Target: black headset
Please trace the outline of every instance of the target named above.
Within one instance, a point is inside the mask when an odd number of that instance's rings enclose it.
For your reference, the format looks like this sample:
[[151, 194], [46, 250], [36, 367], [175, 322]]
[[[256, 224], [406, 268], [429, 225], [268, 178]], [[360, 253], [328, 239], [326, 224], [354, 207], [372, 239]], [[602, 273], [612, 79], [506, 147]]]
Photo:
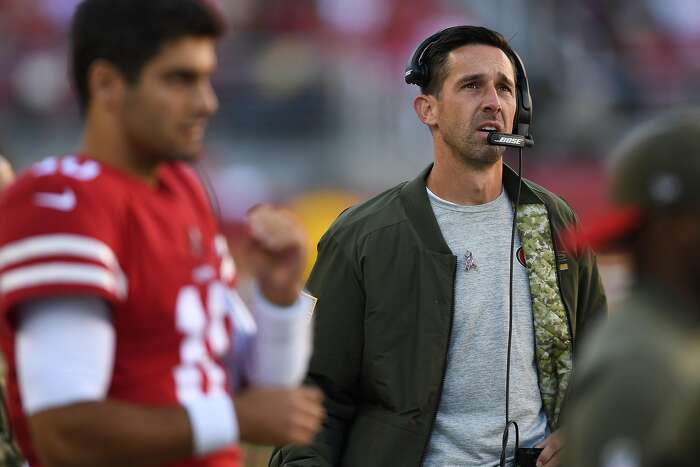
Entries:
[[[532, 103], [527, 76], [523, 62], [515, 51], [509, 48], [505, 53], [510, 56], [516, 68], [517, 108], [512, 133], [524, 137], [526, 146], [532, 146], [534, 141], [529, 131], [532, 119]], [[414, 52], [408, 65], [405, 70], [405, 83], [426, 87], [430, 79], [430, 72], [429, 65], [422, 60], [431, 46], [439, 42], [446, 33], [461, 29], [465, 30], [474, 28], [474, 26], [454, 26], [442, 30], [432, 35], [423, 41]]]

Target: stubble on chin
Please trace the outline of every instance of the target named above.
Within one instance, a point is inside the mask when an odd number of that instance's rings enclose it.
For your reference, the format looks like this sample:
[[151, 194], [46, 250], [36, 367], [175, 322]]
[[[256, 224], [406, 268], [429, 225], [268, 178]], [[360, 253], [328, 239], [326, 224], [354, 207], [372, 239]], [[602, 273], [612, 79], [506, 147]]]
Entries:
[[487, 169], [496, 163], [502, 160], [505, 147], [492, 145], [484, 142], [470, 141], [465, 141], [457, 151], [461, 162], [471, 168], [475, 168], [479, 170]]

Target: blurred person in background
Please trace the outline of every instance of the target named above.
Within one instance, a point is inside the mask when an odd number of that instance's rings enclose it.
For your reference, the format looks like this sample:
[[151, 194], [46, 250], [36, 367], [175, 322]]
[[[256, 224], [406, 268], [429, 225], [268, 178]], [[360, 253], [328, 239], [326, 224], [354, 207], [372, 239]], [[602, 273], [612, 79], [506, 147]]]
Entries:
[[[428, 76], [413, 104], [418, 117], [432, 131], [435, 161], [411, 182], [403, 183], [343, 213], [320, 240], [318, 258], [306, 287], [319, 301], [315, 314], [314, 347], [308, 379], [325, 390], [328, 416], [312, 446], [285, 446], [273, 455], [270, 466], [391, 466], [498, 465], [505, 420], [507, 360], [512, 360], [510, 419], [519, 423], [521, 447], [542, 447], [541, 453], [533, 454], [538, 466], [559, 466], [559, 419], [572, 369], [574, 346], [594, 317], [605, 313], [606, 303], [593, 254], [589, 249], [574, 257], [564, 255], [552, 239], [576, 222], [574, 213], [562, 199], [532, 182], [523, 179], [515, 240], [516, 259], [511, 256], [511, 236], [518, 185], [518, 175], [503, 163], [504, 148], [487, 143], [488, 131], [508, 132], [516, 127], [517, 88], [520, 84], [513, 50], [499, 33], [481, 27], [465, 26], [448, 29], [424, 42], [428, 47], [420, 55]], [[510, 262], [513, 266], [513, 353], [508, 352]], [[514, 452], [509, 448], [507, 463], [512, 466]]]
[[[691, 374], [687, 371], [688, 381], [683, 386], [679, 396], [669, 401], [656, 426], [652, 431], [649, 452], [645, 457], [643, 467], [696, 467], [698, 463], [697, 448], [700, 429], [700, 374]], [[686, 355], [694, 360], [691, 364], [697, 364], [698, 356], [689, 351]]]
[[[263, 443], [308, 442], [314, 437], [323, 416], [320, 391], [299, 386], [310, 354], [309, 313], [315, 301], [299, 292], [305, 261], [305, 238], [295, 220], [283, 210], [264, 205], [250, 213], [249, 226], [256, 262], [257, 289], [252, 301], [255, 322], [235, 291], [236, 271], [200, 183], [189, 165], [199, 159], [207, 122], [219, 106], [210, 81], [216, 67], [215, 45], [225, 28], [217, 13], [200, 0], [86, 0], [77, 7], [71, 30], [71, 72], [84, 117], [82, 144], [75, 156], [48, 158], [34, 165], [11, 186], [0, 200], [0, 213], [12, 222], [0, 222], [0, 328], [2, 349], [8, 360], [8, 403], [13, 427], [30, 466], [239, 466], [238, 440]], [[242, 387], [232, 398], [230, 388]]]
[[[613, 248], [627, 253], [632, 274], [635, 282], [626, 299], [608, 321], [596, 328], [580, 353], [571, 396], [566, 411], [564, 463], [567, 467], [650, 466], [650, 452], [665, 452], [656, 466], [697, 465], [697, 427], [685, 434], [681, 414], [695, 414], [690, 391], [696, 391], [700, 375], [700, 231], [700, 110], [687, 110], [665, 115], [645, 124], [626, 137], [613, 154], [612, 191], [613, 211], [586, 230], [571, 234], [570, 244], [592, 245], [598, 249]], [[691, 463], [676, 463], [675, 458], [681, 452], [671, 446], [685, 449], [685, 460], [692, 450]], [[664, 438], [665, 449], [656, 442]]]
[[[4, 356], [0, 356], [0, 465], [11, 467], [19, 467], [23, 465], [24, 461], [16, 442], [14, 436], [7, 411], [6, 394], [6, 364]], [[14, 172], [9, 162], [0, 154], [0, 196], [14, 179]], [[0, 223], [7, 222], [7, 218], [0, 215]]]

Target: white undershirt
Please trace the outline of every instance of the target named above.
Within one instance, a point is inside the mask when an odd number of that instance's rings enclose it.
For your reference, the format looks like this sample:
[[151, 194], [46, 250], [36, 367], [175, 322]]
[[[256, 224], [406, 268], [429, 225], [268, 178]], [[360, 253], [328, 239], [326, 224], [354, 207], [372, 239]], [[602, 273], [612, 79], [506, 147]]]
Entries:
[[[97, 297], [81, 296], [66, 296], [31, 301], [21, 305], [15, 345], [19, 389], [25, 414], [31, 415], [40, 411], [79, 402], [104, 400], [108, 391], [115, 353], [115, 332], [108, 303]], [[236, 292], [232, 291], [230, 298], [235, 332], [234, 342], [238, 342], [234, 355], [226, 359], [230, 371], [243, 375], [248, 383], [255, 386], [293, 387], [300, 384], [306, 372], [311, 351], [311, 314], [316, 299], [304, 294], [290, 307], [279, 307], [269, 302], [256, 289], [252, 302], [255, 319]], [[216, 417], [226, 428], [216, 430], [228, 433], [224, 437], [229, 442], [238, 440], [238, 429], [232, 404], [229, 397], [221, 400], [186, 404], [193, 425], [201, 425], [200, 431], [210, 431], [214, 417], [200, 415], [216, 407], [227, 408], [232, 417]], [[204, 432], [202, 442], [196, 442], [200, 454], [219, 447], [220, 442], [211, 443], [205, 440], [215, 438]], [[209, 404], [208, 410], [201, 404]]]
[[97, 297], [78, 297], [72, 296], [32, 301], [22, 306], [15, 346], [19, 388], [25, 413], [29, 415], [51, 407], [66, 405], [80, 401], [98, 400], [105, 397], [109, 385], [115, 350], [115, 333], [111, 320], [110, 309], [106, 302]]

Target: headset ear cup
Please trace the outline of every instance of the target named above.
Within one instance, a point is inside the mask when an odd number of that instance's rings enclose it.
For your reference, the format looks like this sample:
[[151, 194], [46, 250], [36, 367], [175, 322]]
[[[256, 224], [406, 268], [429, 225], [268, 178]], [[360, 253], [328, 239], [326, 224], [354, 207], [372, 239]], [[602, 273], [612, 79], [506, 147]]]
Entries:
[[414, 84], [424, 88], [428, 84], [429, 78], [429, 67], [422, 61], [423, 55], [428, 48], [434, 43], [438, 41], [440, 37], [448, 31], [460, 27], [458, 26], [444, 29], [432, 35], [424, 40], [416, 49], [412, 55], [409, 63], [406, 68], [405, 75], [405, 81], [409, 84]]
[[406, 83], [415, 85], [423, 87], [427, 81], [428, 77], [426, 75], [427, 68], [424, 64], [418, 63], [414, 60], [412, 60], [407, 67], [405, 71], [405, 79]]
[[426, 65], [421, 63], [422, 64], [418, 64], [417, 69], [417, 84], [422, 87], [426, 85], [429, 79], [428, 72], [429, 74], [428, 68]]
[[424, 64], [413, 64], [406, 68], [405, 81], [409, 84], [413, 84], [422, 87], [426, 85], [429, 79], [428, 73], [429, 73], [428, 67]]

